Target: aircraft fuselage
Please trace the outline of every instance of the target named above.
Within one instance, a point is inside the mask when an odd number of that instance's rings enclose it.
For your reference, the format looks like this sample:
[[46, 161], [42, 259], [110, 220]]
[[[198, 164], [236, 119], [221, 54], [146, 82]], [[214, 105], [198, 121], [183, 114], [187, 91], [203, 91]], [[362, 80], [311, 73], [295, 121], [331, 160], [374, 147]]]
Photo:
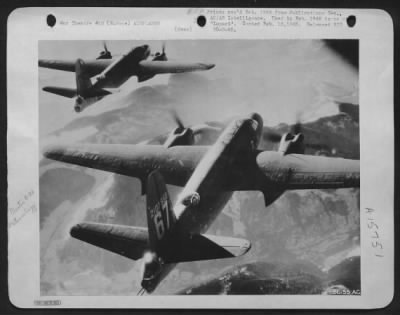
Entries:
[[94, 86], [97, 88], [102, 88], [106, 87], [111, 88], [116, 88], [120, 86], [126, 82], [130, 77], [139, 74], [139, 65], [140, 61], [147, 59], [150, 54], [150, 49], [148, 45], [145, 45], [132, 48], [127, 54], [115, 59], [103, 72], [99, 74], [97, 81]]
[[[174, 209], [178, 222], [179, 229], [190, 234], [202, 233], [206, 231], [230, 199], [232, 192], [223, 190], [227, 185], [226, 181], [229, 180], [229, 175], [236, 163], [238, 158], [252, 154], [257, 147], [260, 137], [262, 126], [262, 119], [258, 115], [253, 118], [238, 119], [232, 122], [225, 130], [199, 163], [179, 197]], [[185, 205], [182, 201], [193, 193], [197, 193], [200, 197], [200, 202], [195, 205], [191, 204]]]

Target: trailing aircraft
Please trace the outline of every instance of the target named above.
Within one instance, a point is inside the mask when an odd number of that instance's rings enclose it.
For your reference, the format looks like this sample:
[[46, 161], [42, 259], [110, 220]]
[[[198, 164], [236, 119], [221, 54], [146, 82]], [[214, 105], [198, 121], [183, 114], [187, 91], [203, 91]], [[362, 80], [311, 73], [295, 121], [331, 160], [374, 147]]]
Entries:
[[76, 97], [75, 107], [74, 108], [76, 112], [80, 112], [88, 106], [100, 100], [115, 91], [109, 89], [117, 89], [129, 79], [133, 76], [137, 76], [138, 82], [142, 82], [152, 78], [158, 74], [191, 72], [208, 70], [214, 67], [214, 64], [177, 61], [169, 61], [165, 51], [165, 45], [162, 46], [162, 51], [152, 55], [148, 45], [144, 45], [132, 48], [127, 54], [121, 56], [113, 57], [104, 42], [104, 49], [96, 59], [92, 60], [86, 60], [78, 59], [74, 61], [62, 60], [55, 60], [39, 59], [39, 67], [47, 68], [71, 72], [75, 72], [77, 88], [75, 89], [62, 87], [46, 86], [42, 90], [58, 95], [70, 98]]
[[[79, 223], [72, 227], [70, 236], [134, 260], [143, 259], [144, 269], [140, 294], [153, 292], [159, 284], [178, 263], [183, 262], [237, 257], [246, 253], [251, 247], [249, 240], [204, 234], [230, 199], [234, 191], [261, 191], [264, 196], [265, 206], [270, 205], [287, 190], [360, 187], [360, 167], [359, 160], [305, 155], [300, 153], [304, 137], [301, 133], [295, 134], [286, 133], [282, 136], [278, 151], [264, 151], [257, 149], [263, 134], [263, 120], [259, 114], [254, 113], [247, 116], [235, 119], [229, 123], [211, 146], [193, 145], [193, 131], [180, 125], [171, 133], [163, 145], [148, 145], [88, 144], [54, 145], [45, 149], [44, 156], [50, 159], [138, 178], [141, 180], [142, 194], [146, 194], [147, 208], [147, 228], [88, 222]], [[183, 187], [173, 207], [170, 199], [166, 184]]]
[[44, 91], [58, 95], [70, 98], [76, 98], [74, 108], [75, 112], [79, 113], [89, 106], [101, 100], [106, 96], [119, 91], [116, 89], [112, 89], [100, 88], [97, 86], [92, 84], [90, 77], [85, 73], [84, 68], [84, 62], [82, 59], [78, 59], [75, 64], [76, 89], [63, 87], [49, 86], [43, 87]]

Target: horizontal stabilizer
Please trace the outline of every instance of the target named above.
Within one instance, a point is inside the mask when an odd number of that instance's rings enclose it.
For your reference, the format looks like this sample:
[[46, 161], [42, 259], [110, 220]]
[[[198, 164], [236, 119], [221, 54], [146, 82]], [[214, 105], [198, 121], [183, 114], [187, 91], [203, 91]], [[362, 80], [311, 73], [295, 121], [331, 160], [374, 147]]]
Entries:
[[119, 225], [83, 222], [73, 226], [70, 232], [71, 236], [75, 238], [88, 243], [118, 254], [131, 259], [136, 260], [141, 259], [144, 253], [148, 248], [148, 233], [146, 228], [125, 226]]
[[77, 96], [77, 90], [72, 88], [57, 87], [49, 86], [45, 86], [47, 87], [43, 87], [43, 91], [44, 91], [58, 95], [69, 98], [72, 98]]
[[197, 234], [189, 236], [191, 237], [178, 240], [175, 244], [180, 246], [169, 246], [167, 255], [163, 256], [166, 263], [173, 263], [206, 260], [227, 258], [231, 258], [243, 255], [251, 248], [251, 244], [248, 240], [236, 238]]
[[120, 91], [116, 89], [99, 89], [91, 88], [93, 89], [86, 90], [82, 93], [87, 97], [103, 97], [114, 93], [114, 91]]
[[243, 239], [230, 237], [226, 237], [211, 235], [204, 234], [203, 237], [206, 238], [222, 247], [226, 250], [230, 252], [234, 257], [237, 257], [243, 255], [249, 251], [251, 247], [251, 244], [249, 240]]

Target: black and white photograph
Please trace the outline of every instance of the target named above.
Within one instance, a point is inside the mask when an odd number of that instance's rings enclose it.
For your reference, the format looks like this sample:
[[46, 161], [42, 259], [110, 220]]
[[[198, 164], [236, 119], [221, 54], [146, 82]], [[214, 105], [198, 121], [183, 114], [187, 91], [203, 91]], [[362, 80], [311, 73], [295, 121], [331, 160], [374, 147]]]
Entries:
[[[393, 75], [391, 26], [389, 17], [379, 10], [321, 9], [203, 9], [99, 8], [94, 11], [87, 8], [26, 8], [15, 11], [9, 19], [8, 72], [8, 234], [9, 288], [11, 304], [23, 308], [90, 308], [165, 309], [178, 308], [201, 309], [358, 308], [367, 309], [385, 307], [393, 295], [394, 250], [393, 217], [393, 182], [388, 179], [393, 173]], [[381, 22], [379, 28], [370, 29], [371, 23]], [[23, 51], [33, 52], [22, 58]]]
[[262, 40], [100, 41], [39, 41], [40, 145], [46, 146], [40, 164], [40, 287], [42, 295], [223, 294], [360, 294], [360, 192], [358, 88], [358, 40]]

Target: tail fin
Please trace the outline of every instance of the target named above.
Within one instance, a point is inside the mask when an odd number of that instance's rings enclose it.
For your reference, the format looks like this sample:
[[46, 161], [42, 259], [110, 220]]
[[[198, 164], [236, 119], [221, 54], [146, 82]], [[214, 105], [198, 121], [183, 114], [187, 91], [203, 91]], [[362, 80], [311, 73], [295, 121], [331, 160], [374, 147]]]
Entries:
[[77, 59], [75, 65], [75, 73], [76, 77], [77, 93], [79, 95], [84, 96], [87, 91], [92, 87], [92, 84], [89, 76], [85, 73], [84, 68], [85, 64], [83, 60], [81, 59]]
[[154, 252], [159, 254], [162, 252], [161, 248], [168, 238], [176, 222], [176, 217], [162, 176], [159, 171], [155, 170], [148, 176], [147, 185], [147, 215], [149, 238], [150, 247]]

